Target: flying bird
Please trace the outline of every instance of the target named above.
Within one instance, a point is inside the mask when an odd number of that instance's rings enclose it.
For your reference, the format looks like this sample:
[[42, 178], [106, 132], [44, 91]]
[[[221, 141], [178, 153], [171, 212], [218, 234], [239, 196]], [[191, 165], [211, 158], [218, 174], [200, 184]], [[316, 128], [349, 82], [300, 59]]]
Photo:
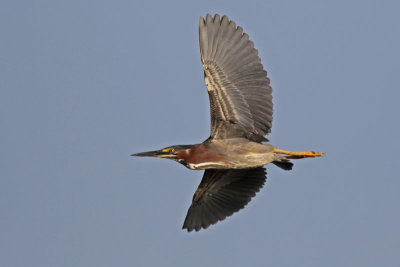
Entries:
[[270, 81], [258, 55], [253, 43], [243, 29], [225, 16], [220, 17], [217, 13], [214, 17], [207, 13], [206, 18], [200, 17], [199, 24], [199, 39], [201, 62], [204, 69], [204, 78], [210, 100], [211, 132], [210, 137], [200, 144], [190, 145], [173, 145], [160, 150], [138, 153], [131, 156], [164, 158], [174, 160], [193, 170], [205, 170], [203, 177], [194, 195], [182, 228], [188, 231], [204, 229], [222, 220], [245, 207], [255, 195], [263, 186], [266, 180], [266, 170], [263, 166], [271, 163], [285, 170], [292, 170], [293, 164], [289, 159], [295, 159], [324, 156], [321, 152], [295, 152], [279, 149], [270, 144], [264, 136], [271, 132], [273, 109]]

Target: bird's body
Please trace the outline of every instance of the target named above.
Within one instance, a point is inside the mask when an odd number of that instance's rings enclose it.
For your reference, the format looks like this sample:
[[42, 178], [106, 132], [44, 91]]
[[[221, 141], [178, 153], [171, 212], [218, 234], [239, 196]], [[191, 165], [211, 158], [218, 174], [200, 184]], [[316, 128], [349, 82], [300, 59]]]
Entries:
[[206, 169], [240, 169], [260, 167], [282, 158], [277, 154], [271, 153], [274, 148], [272, 145], [253, 142], [243, 138], [231, 138], [233, 139], [209, 140], [192, 147], [178, 152], [178, 157], [184, 160], [181, 162], [188, 168], [197, 170]]
[[132, 156], [168, 158], [176, 161], [193, 170], [205, 170], [202, 180], [194, 195], [183, 226], [188, 231], [199, 230], [224, 219], [243, 208], [262, 187], [266, 180], [266, 172], [263, 166], [272, 163], [285, 170], [291, 170], [293, 165], [289, 160], [311, 157], [320, 157], [323, 153], [311, 152], [295, 152], [278, 149], [270, 144], [262, 143], [268, 141], [264, 136], [271, 132], [273, 108], [270, 82], [253, 43], [241, 27], [237, 27], [235, 23], [226, 17], [207, 15], [205, 19], [200, 16], [199, 27], [199, 40], [201, 59], [204, 71], [204, 77], [210, 99], [211, 131], [210, 137], [201, 144], [193, 145], [180, 145], [170, 146], [160, 150], [138, 153]]

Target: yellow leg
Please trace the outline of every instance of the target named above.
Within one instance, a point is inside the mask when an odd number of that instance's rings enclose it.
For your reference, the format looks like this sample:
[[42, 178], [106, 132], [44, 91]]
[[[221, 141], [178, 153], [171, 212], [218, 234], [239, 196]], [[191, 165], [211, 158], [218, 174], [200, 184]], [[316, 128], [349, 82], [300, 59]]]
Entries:
[[323, 153], [311, 151], [309, 152], [295, 152], [283, 150], [275, 148], [274, 148], [273, 152], [275, 153], [289, 155], [284, 158], [292, 159], [296, 159], [312, 157], [320, 157], [324, 155]]

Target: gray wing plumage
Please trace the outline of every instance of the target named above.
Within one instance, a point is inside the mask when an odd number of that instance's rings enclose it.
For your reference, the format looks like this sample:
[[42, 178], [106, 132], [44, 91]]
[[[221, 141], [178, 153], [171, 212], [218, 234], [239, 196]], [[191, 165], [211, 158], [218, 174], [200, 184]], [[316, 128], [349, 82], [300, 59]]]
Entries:
[[270, 82], [253, 43], [241, 27], [236, 27], [236, 24], [225, 16], [221, 18], [218, 14], [213, 17], [208, 14], [205, 19], [200, 16], [199, 27], [199, 39], [201, 59], [204, 70], [204, 78], [209, 94], [211, 118], [211, 138], [220, 139], [234, 137], [244, 137], [257, 142], [268, 140], [263, 137], [271, 131], [273, 108]]
[[210, 225], [222, 220], [245, 207], [255, 195], [263, 186], [266, 180], [266, 172], [264, 167], [249, 169], [227, 170], [206, 170], [202, 180], [196, 191], [184, 222], [183, 229], [190, 231], [194, 230], [198, 231], [202, 228], [206, 229]]

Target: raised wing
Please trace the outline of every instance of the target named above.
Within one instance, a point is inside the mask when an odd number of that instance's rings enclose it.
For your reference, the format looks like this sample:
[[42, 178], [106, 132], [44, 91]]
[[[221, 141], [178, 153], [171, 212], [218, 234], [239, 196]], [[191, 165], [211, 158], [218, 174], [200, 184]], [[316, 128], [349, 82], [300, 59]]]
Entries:
[[206, 170], [202, 180], [196, 191], [184, 222], [183, 229], [190, 231], [194, 230], [198, 231], [202, 228], [206, 229], [210, 225], [222, 220], [245, 207], [255, 195], [262, 187], [266, 180], [266, 172], [264, 167], [249, 169], [227, 170]]
[[237, 137], [244, 137], [257, 142], [268, 140], [263, 137], [271, 131], [273, 108], [270, 82], [253, 43], [241, 27], [237, 26], [224, 15], [221, 20], [218, 14], [213, 18], [208, 14], [205, 19], [200, 16], [199, 27], [199, 39], [201, 59], [204, 70], [204, 76], [209, 95], [211, 119], [211, 138], [218, 139]]

